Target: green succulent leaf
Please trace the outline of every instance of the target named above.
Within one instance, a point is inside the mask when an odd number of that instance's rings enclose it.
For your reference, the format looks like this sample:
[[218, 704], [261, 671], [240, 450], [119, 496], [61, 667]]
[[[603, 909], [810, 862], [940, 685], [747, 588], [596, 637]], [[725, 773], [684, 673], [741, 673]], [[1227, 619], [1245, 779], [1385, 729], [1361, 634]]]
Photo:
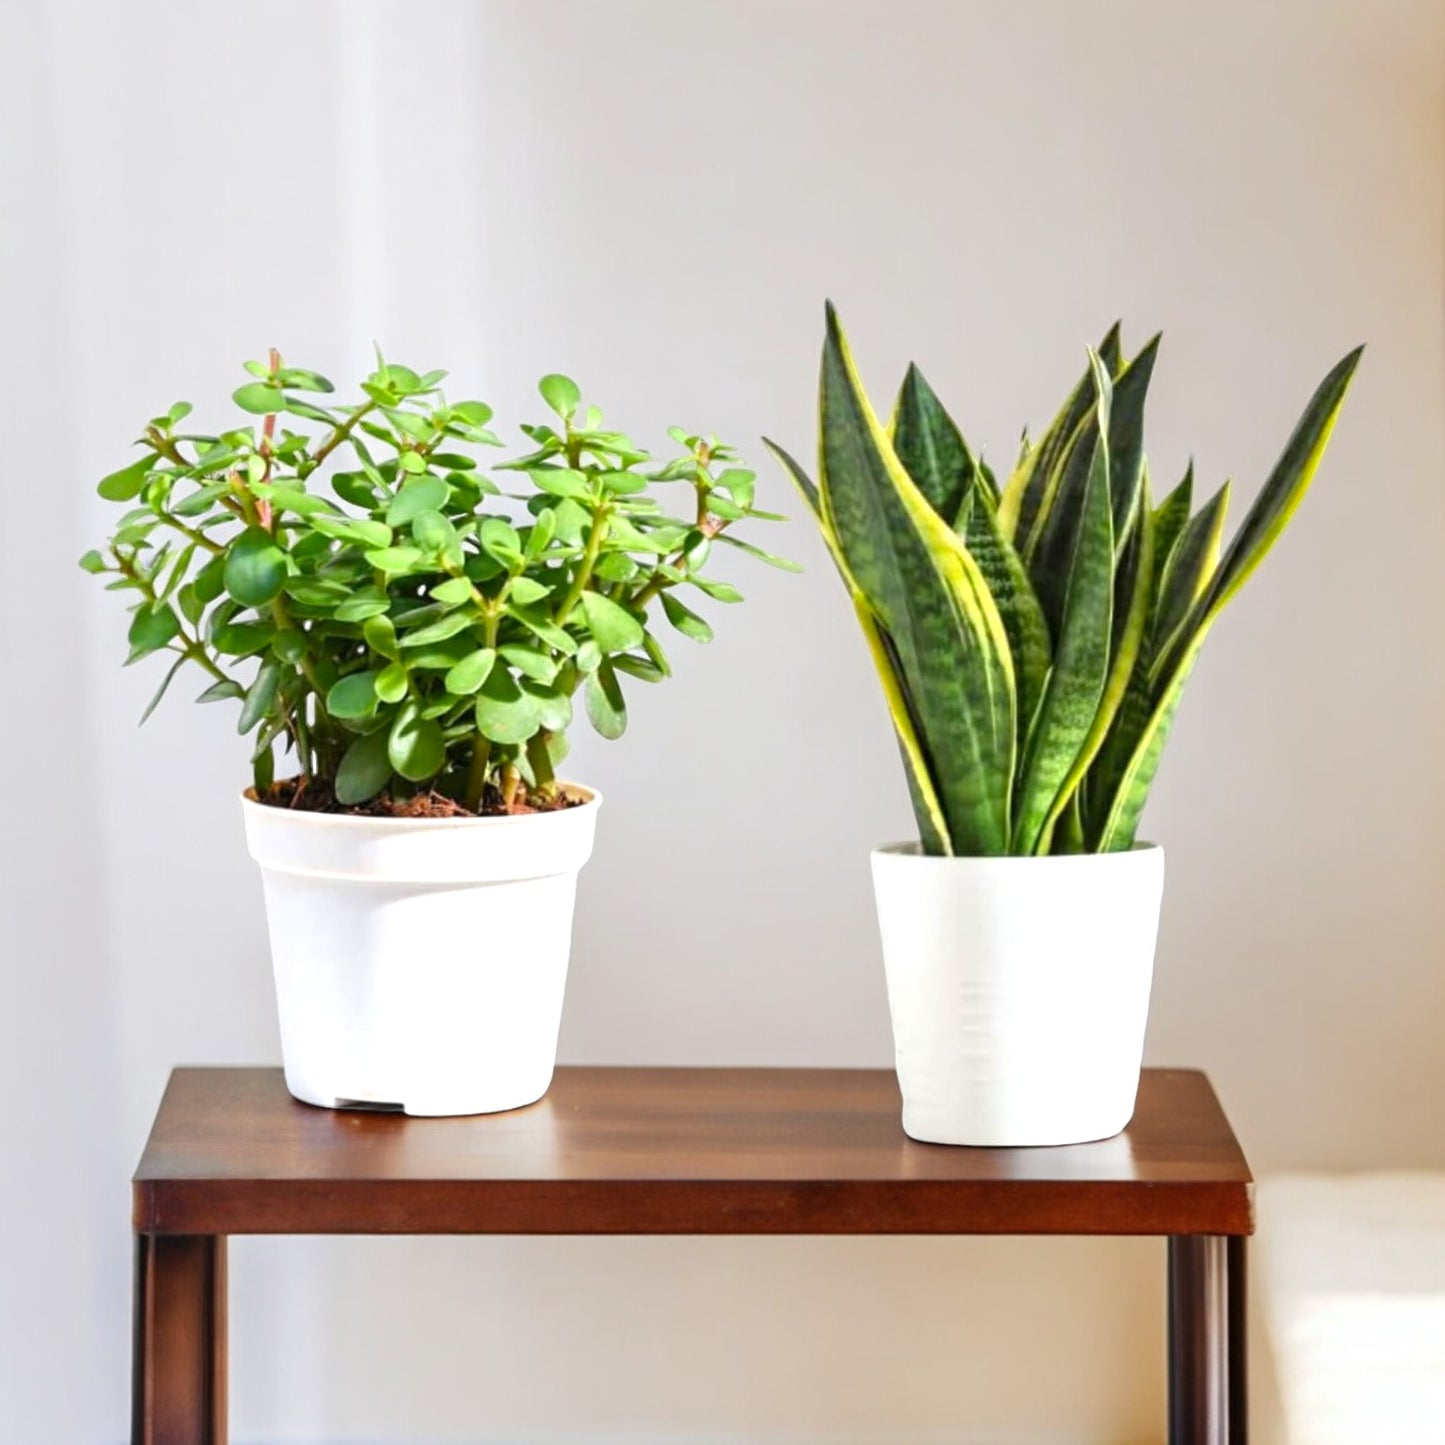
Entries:
[[500, 518], [487, 518], [478, 529], [478, 540], [483, 550], [505, 566], [520, 564], [524, 561], [523, 547], [519, 534], [508, 522]]
[[800, 563], [767, 551], [729, 533], [723, 533], [714, 540], [720, 543], [741, 551], [771, 567], [791, 573], [800, 573], [804, 570]]
[[285, 552], [278, 546], [272, 534], [259, 527], [248, 528], [232, 545], [225, 555], [224, 582], [227, 593], [237, 602], [247, 607], [263, 607], [271, 603], [280, 593], [287, 577], [287, 561]]
[[477, 624], [477, 619], [466, 611], [454, 611], [434, 622], [407, 632], [400, 639], [400, 645], [405, 648], [420, 647], [444, 641], [470, 629]]
[[490, 673], [496, 661], [496, 652], [490, 648], [481, 648], [471, 653], [456, 663], [447, 671], [444, 684], [448, 693], [457, 696], [468, 696], [478, 691]]
[[389, 600], [384, 596], [370, 593], [361, 593], [350, 596], [336, 605], [334, 614], [338, 622], [347, 623], [363, 622], [370, 618], [387, 613], [390, 606]]
[[389, 663], [376, 673], [374, 683], [376, 693], [381, 702], [394, 705], [407, 695], [409, 688], [409, 679], [405, 665], [398, 661]]
[[344, 517], [327, 513], [315, 513], [308, 518], [308, 524], [316, 531], [324, 535], [370, 548], [385, 548], [392, 542], [393, 533], [389, 526], [378, 521], [362, 518]]
[[332, 685], [326, 696], [326, 711], [335, 718], [352, 720], [369, 716], [377, 709], [376, 676], [370, 671], [361, 671], [345, 675]]
[[600, 735], [610, 740], [620, 738], [625, 731], [627, 720], [625, 700], [614, 668], [610, 660], [603, 659], [595, 670], [588, 673], [584, 687], [585, 702], [589, 720]]
[[537, 579], [520, 575], [513, 580], [508, 590], [508, 597], [514, 604], [529, 607], [549, 597], [552, 591], [551, 587]]
[[391, 575], [404, 575], [416, 570], [425, 558], [423, 552], [416, 547], [398, 546], [381, 548], [367, 551], [365, 555], [369, 564], [378, 571]]
[[262, 664], [255, 679], [246, 691], [241, 711], [238, 718], [238, 732], [244, 735], [258, 725], [272, 710], [276, 703], [281, 676], [281, 668], [276, 662], [269, 661]]
[[387, 756], [393, 770], [405, 779], [415, 782], [425, 781], [436, 775], [444, 765], [446, 757], [446, 743], [441, 729], [435, 720], [415, 715], [410, 709], [403, 709], [393, 722], [387, 739]]
[[345, 806], [356, 806], [371, 800], [387, 786], [393, 774], [389, 751], [389, 729], [384, 727], [355, 740], [347, 749], [340, 762], [334, 782], [336, 799]]
[[276, 628], [270, 620], [254, 622], [227, 623], [217, 626], [212, 635], [212, 644], [218, 653], [239, 657], [247, 656], [265, 649], [275, 637]]
[[269, 415], [278, 413], [285, 408], [285, 398], [280, 388], [270, 384], [257, 382], [245, 385], [233, 392], [233, 400], [242, 410], [259, 415]]
[[147, 454], [128, 466], [110, 474], [101, 480], [97, 487], [98, 494], [104, 499], [118, 502], [131, 500], [138, 496], [145, 484], [148, 475], [157, 465], [154, 455]]
[[561, 419], [570, 421], [580, 403], [580, 391], [575, 382], [562, 374], [549, 374], [540, 379], [538, 389], [544, 401]]
[[168, 690], [172, 681], [181, 667], [188, 659], [182, 655], [177, 657], [165, 674], [161, 683], [147, 705], [140, 718], [138, 726], [143, 726], [152, 714]]
[[579, 471], [558, 467], [536, 467], [528, 471], [529, 478], [541, 491], [553, 497], [582, 501], [590, 499], [593, 493], [584, 474]]
[[[438, 510], [445, 505], [449, 492], [448, 484], [438, 476], [428, 475], [406, 483], [387, 506], [385, 521], [388, 527], [394, 529], [409, 525], [421, 514]], [[389, 536], [379, 545], [386, 545], [390, 540]]]
[[499, 650], [499, 655], [522, 675], [543, 684], [551, 684], [557, 676], [558, 662], [547, 652], [536, 648], [512, 644], [502, 646]]
[[388, 615], [376, 615], [365, 620], [362, 625], [363, 637], [368, 647], [375, 653], [392, 660], [400, 659], [399, 644], [394, 624]]
[[197, 703], [209, 703], [218, 701], [243, 698], [246, 690], [238, 683], [229, 679], [223, 679], [210, 685], [196, 699]]
[[147, 603], [135, 612], [128, 634], [132, 661], [164, 647], [181, 632], [180, 621], [172, 607], [166, 603], [154, 604]]
[[478, 731], [492, 742], [498, 744], [518, 744], [526, 742], [541, 726], [541, 710], [536, 697], [522, 688], [515, 676], [506, 669], [493, 667], [480, 686], [475, 706], [475, 720]]
[[701, 617], [682, 604], [671, 593], [665, 592], [661, 594], [661, 603], [665, 615], [674, 628], [695, 642], [702, 643], [712, 642], [715, 635], [713, 628]]
[[580, 606], [590, 633], [604, 653], [617, 653], [627, 651], [641, 644], [644, 630], [641, 622], [629, 612], [599, 592], [583, 591], [580, 600]]
[[430, 593], [433, 600], [448, 606], [456, 606], [471, 600], [474, 589], [471, 579], [464, 577], [455, 577], [432, 586]]
[[539, 726], [550, 732], [559, 732], [570, 726], [573, 716], [572, 704], [569, 696], [543, 683], [524, 678], [520, 684], [522, 692], [531, 698], [536, 708]]

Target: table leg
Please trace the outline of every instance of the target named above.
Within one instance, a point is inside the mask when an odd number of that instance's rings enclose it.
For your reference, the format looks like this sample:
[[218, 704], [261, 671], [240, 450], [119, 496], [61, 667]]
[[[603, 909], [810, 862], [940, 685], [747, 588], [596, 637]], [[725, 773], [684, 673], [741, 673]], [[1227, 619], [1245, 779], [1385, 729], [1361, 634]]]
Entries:
[[210, 1236], [175, 1236], [138, 1234], [134, 1306], [134, 1345], [132, 1391], [132, 1445], [227, 1445], [226, 1365], [227, 1349], [226, 1238]]
[[1229, 1299], [1229, 1417], [1232, 1445], [1248, 1445], [1248, 1386], [1246, 1321], [1247, 1315], [1247, 1237], [1233, 1236], [1227, 1242], [1227, 1284]]
[[1247, 1445], [1247, 1380], [1245, 1360], [1245, 1239], [1220, 1236], [1171, 1236], [1168, 1247], [1169, 1445]]

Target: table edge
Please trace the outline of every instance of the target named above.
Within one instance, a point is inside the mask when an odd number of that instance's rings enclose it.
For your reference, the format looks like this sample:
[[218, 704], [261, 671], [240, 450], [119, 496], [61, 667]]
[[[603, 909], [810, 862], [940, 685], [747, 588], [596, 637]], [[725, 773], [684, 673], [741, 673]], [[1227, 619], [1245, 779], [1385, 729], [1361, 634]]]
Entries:
[[1254, 1181], [1163, 1181], [989, 1180], [985, 1181], [769, 1180], [263, 1180], [195, 1178], [138, 1182], [134, 1187], [134, 1229], [143, 1234], [407, 1234], [631, 1236], [670, 1235], [1063, 1235], [1089, 1237], [1200, 1235], [1250, 1236], [1255, 1232]]

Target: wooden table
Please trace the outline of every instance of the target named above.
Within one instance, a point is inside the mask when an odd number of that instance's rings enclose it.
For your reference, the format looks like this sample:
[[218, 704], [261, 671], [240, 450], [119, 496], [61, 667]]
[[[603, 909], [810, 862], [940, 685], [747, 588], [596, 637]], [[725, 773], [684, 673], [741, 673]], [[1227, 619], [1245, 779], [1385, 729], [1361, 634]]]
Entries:
[[226, 1438], [226, 1238], [233, 1234], [977, 1234], [1157, 1235], [1168, 1238], [1168, 1359], [1171, 1445], [1242, 1445], [1245, 1440], [1244, 1299], [1245, 1237], [1253, 1231], [1252, 1175], [1208, 1081], [1193, 1070], [1146, 1070], [1133, 1124], [1113, 1141], [1049, 1149], [972, 1149], [920, 1144], [902, 1134], [895, 1076], [876, 1070], [573, 1068], [560, 1068], [548, 1097], [527, 1109], [487, 1116], [441, 1120], [314, 1108], [292, 1100], [276, 1068], [187, 1068], [174, 1071], [135, 1177], [136, 1274], [133, 1445], [224, 1445]]

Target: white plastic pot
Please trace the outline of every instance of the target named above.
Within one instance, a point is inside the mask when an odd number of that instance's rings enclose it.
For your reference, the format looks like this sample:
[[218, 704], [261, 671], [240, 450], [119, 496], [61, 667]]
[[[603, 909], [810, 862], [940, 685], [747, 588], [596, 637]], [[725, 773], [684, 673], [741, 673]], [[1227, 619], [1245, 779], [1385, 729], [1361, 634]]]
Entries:
[[1129, 852], [1038, 857], [928, 857], [914, 844], [875, 848], [872, 863], [906, 1134], [924, 1142], [998, 1147], [1066, 1144], [1113, 1137], [1133, 1115], [1141, 1064], [1163, 883], [1163, 849], [1143, 844]]
[[508, 1110], [540, 1099], [552, 1079], [569, 954], [577, 873], [591, 854], [600, 795], [576, 788], [588, 801], [561, 811], [503, 817], [440, 819], [371, 818], [288, 810], [243, 799], [248, 850], [261, 867], [274, 970], [286, 1082], [294, 1097], [320, 1106], [390, 1108], [418, 1115], [459, 1115]]

